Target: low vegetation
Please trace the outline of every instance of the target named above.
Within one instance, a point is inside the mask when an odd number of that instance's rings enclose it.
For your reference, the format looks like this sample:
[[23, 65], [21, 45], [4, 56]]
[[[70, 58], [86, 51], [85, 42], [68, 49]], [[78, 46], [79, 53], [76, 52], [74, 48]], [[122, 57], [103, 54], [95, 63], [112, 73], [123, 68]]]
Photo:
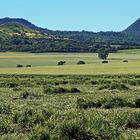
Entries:
[[0, 109], [0, 139], [15, 140], [21, 139], [26, 140], [55, 140], [59, 139], [64, 140], [91, 140], [93, 139], [98, 140], [102, 139], [109, 140], [115, 140], [140, 139], [140, 134], [139, 130], [140, 128], [140, 110], [139, 112], [140, 104], [140, 88], [139, 90], [140, 82], [140, 75], [91, 75], [87, 76], [79, 75], [57, 75], [59, 76], [51, 75], [0, 75], [0, 92], [1, 96]]

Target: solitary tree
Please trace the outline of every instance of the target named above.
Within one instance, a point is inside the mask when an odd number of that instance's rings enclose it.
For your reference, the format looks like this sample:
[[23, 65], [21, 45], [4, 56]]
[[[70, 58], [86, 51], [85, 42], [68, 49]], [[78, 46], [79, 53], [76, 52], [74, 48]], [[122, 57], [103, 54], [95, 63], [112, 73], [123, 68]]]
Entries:
[[102, 48], [98, 50], [98, 57], [101, 59], [106, 60], [108, 57], [109, 53], [109, 49], [107, 48]]

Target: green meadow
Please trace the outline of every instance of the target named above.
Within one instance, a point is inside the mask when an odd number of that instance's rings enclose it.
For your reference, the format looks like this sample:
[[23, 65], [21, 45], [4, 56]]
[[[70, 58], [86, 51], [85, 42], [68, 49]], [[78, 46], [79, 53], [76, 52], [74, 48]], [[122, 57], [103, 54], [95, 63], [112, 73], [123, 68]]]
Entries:
[[[112, 54], [109, 55], [108, 59], [108, 63], [104, 64], [99, 59], [97, 54], [91, 53], [46, 53], [44, 54], [18, 53], [9, 52], [5, 53], [0, 53], [0, 140], [139, 140], [140, 138], [140, 53], [135, 53], [135, 55], [126, 51]], [[59, 61], [65, 61], [65, 65], [57, 65]], [[81, 59], [86, 64], [77, 64]], [[17, 65], [23, 65], [23, 67], [17, 67]], [[31, 65], [31, 67], [26, 67], [27, 65]], [[126, 60], [129, 62], [122, 62]]]
[[[62, 74], [62, 75], [69, 74], [82, 74], [87, 75], [92, 74], [90, 75], [97, 74], [128, 74], [139, 73], [140, 71], [140, 53], [136, 53], [135, 55], [126, 51], [127, 52], [110, 54], [108, 60], [109, 64], [102, 64], [97, 55], [98, 54], [90, 53], [49, 53], [41, 54], [21, 53], [14, 53], [10, 52], [6, 53], [0, 53], [0, 73], [3, 74], [53, 74], [57, 75]], [[60, 61], [66, 61], [66, 64], [62, 66], [58, 66], [57, 63]], [[87, 64], [83, 65], [77, 65], [78, 60], [82, 60]], [[17, 68], [18, 63], [24, 66], [21, 68]], [[123, 60], [128, 60], [128, 63], [124, 63]], [[27, 69], [26, 65], [31, 65], [30, 69], [29, 66]]]
[[8, 75], [0, 75], [0, 139], [4, 140], [71, 140], [140, 140], [140, 75], [89, 75], [87, 76], [79, 75]]

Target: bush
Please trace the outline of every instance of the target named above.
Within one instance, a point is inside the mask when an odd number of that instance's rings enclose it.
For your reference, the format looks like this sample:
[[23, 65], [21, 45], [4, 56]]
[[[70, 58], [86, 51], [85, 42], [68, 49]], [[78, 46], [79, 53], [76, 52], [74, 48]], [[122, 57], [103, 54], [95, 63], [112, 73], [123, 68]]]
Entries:
[[123, 60], [123, 62], [128, 62], [128, 60]]
[[85, 64], [85, 62], [81, 60], [76, 63], [78, 64]]
[[108, 89], [112, 90], [116, 89], [121, 90], [128, 90], [129, 89], [125, 84], [113, 82], [113, 83], [110, 84], [110, 88]]
[[64, 93], [68, 92], [68, 90], [62, 87], [56, 87], [58, 88], [54, 88], [53, 91], [55, 93]]
[[97, 89], [102, 90], [106, 89], [113, 90], [128, 90], [129, 89], [125, 84], [114, 82], [110, 83], [104, 84], [98, 87], [100, 88]]
[[98, 81], [92, 80], [91, 83], [93, 85], [97, 85], [98, 83]]
[[100, 108], [101, 106], [101, 102], [99, 101], [95, 103], [96, 102], [86, 100], [81, 98], [80, 98], [78, 99], [77, 100], [77, 108], [83, 109], [92, 108]]
[[81, 91], [77, 88], [71, 88], [70, 92], [73, 93], [79, 93]]
[[44, 89], [44, 93], [49, 94], [55, 94], [60, 93], [58, 94], [63, 93], [69, 92], [69, 90], [65, 88], [61, 87], [50, 87], [52, 88], [48, 87], [45, 87]]
[[26, 65], [26, 67], [31, 67], [31, 65]]
[[67, 61], [59, 61], [57, 65], [64, 65], [66, 62]]
[[135, 102], [135, 107], [136, 107], [140, 108], [140, 98], [138, 99], [137, 99], [133, 102]]
[[52, 94], [53, 93], [53, 89], [49, 87], [44, 87], [43, 91], [44, 89], [44, 93], [48, 94]]
[[123, 107], [128, 106], [128, 104], [124, 99], [117, 97], [114, 98], [105, 102], [102, 106], [102, 108], [110, 109], [111, 108]]
[[17, 64], [17, 67], [23, 67], [23, 65], [19, 64]]
[[103, 60], [102, 63], [108, 63], [108, 61], [107, 60]]
[[60, 134], [61, 138], [59, 139], [70, 140], [94, 140], [98, 138], [91, 132], [91, 131], [87, 129], [86, 124], [87, 121], [85, 117], [83, 116], [80, 117], [79, 115], [80, 118], [75, 120], [73, 119], [65, 121], [64, 121], [60, 127]]
[[18, 84], [16, 83], [10, 82], [6, 84], [6, 87], [10, 88], [14, 88], [18, 87]]

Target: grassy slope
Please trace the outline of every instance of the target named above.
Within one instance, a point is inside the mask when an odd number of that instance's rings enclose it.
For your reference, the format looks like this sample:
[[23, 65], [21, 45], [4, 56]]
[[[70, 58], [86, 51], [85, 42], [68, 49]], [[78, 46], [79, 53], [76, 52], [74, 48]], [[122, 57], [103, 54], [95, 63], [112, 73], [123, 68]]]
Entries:
[[[122, 53], [112, 54], [110, 54], [109, 59], [109, 63], [107, 64], [102, 64], [100, 60], [98, 59], [97, 54], [90, 54], [84, 53], [86, 54], [78, 53], [67, 53], [69, 54], [63, 53], [57, 53], [39, 54], [19, 53], [0, 53], [0, 73], [5, 74], [116, 74], [121, 73], [125, 74], [132, 73], [140, 73], [140, 55], [138, 54], [135, 55]], [[32, 67], [30, 68], [25, 68], [27, 67], [21, 68], [16, 68], [17, 63], [18, 64], [26, 65], [31, 63]], [[66, 60], [66, 65], [62, 66], [57, 66], [57, 62], [62, 60]], [[86, 63], [86, 65], [79, 65], [75, 64], [80, 60], [84, 60]], [[126, 63], [122, 63], [123, 59], [126, 59], [130, 62]]]
[[0, 36], [6, 38], [10, 37], [14, 35], [23, 36], [23, 35], [30, 38], [41, 38], [41, 37], [45, 38], [49, 38], [50, 37], [46, 34], [44, 34], [44, 35], [39, 32], [40, 31], [33, 30], [25, 26], [18, 23], [14, 23], [12, 24], [8, 24], [0, 25]]

